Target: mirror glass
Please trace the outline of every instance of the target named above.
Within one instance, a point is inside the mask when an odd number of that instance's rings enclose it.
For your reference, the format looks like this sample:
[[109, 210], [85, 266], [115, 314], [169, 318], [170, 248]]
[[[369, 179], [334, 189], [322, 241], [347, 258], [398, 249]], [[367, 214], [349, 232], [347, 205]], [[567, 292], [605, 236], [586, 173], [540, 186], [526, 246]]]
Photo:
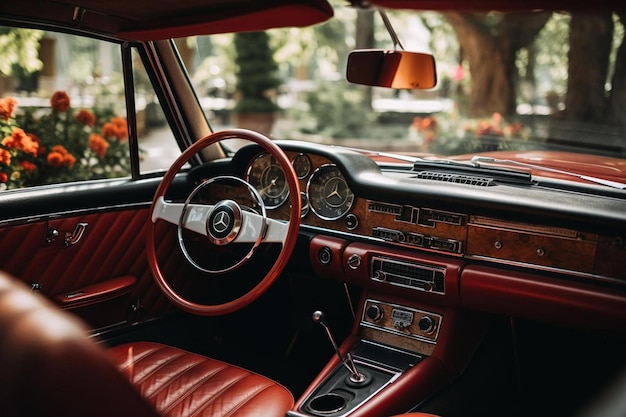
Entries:
[[436, 70], [434, 57], [429, 54], [405, 51], [374, 49], [356, 50], [351, 52], [348, 58], [346, 77], [349, 82], [358, 84], [399, 89], [429, 89], [436, 86]]

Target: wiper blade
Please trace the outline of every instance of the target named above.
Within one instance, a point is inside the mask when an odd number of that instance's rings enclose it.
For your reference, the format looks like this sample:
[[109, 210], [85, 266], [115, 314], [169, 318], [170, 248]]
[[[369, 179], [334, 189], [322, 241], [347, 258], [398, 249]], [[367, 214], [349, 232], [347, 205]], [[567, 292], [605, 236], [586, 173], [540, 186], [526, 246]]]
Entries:
[[471, 164], [477, 167], [481, 167], [481, 163], [490, 164], [502, 164], [525, 167], [526, 168], [562, 174], [574, 177], [599, 184], [618, 189], [626, 189], [626, 184], [595, 177], [591, 176], [578, 174], [573, 172], [526, 163], [507, 159], [503, 159], [481, 156], [475, 156], [470, 159]]

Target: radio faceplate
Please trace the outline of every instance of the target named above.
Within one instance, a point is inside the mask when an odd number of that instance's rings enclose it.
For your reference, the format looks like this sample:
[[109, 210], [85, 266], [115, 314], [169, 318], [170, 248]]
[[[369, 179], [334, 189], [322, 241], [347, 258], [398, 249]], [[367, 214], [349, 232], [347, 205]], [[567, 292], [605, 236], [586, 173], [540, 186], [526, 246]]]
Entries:
[[371, 299], [366, 299], [361, 320], [361, 325], [370, 328], [381, 330], [385, 332], [407, 337], [429, 343], [435, 343], [438, 336], [442, 320], [442, 316], [435, 313], [377, 300]]
[[371, 260], [370, 271], [370, 278], [375, 281], [384, 282], [394, 285], [445, 295], [445, 280], [446, 268], [442, 267], [412, 262], [403, 261], [386, 257], [378, 256], [373, 256]]

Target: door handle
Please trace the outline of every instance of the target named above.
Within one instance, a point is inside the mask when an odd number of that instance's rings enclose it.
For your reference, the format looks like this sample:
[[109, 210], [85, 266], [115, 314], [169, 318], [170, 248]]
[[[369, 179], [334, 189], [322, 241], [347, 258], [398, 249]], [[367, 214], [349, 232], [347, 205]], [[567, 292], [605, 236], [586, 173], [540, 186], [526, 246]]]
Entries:
[[66, 232], [64, 241], [66, 246], [71, 246], [75, 245], [80, 241], [84, 234], [85, 230], [88, 225], [85, 221], [77, 224], [73, 232]]

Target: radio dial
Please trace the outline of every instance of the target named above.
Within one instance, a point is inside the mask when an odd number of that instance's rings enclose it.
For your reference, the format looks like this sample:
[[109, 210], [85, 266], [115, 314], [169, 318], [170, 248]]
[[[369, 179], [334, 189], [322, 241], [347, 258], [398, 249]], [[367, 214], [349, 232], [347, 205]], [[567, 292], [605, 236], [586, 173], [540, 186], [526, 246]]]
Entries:
[[384, 314], [383, 310], [379, 305], [375, 304], [372, 304], [367, 308], [366, 313], [367, 317], [373, 321], [376, 322], [380, 321], [383, 318]]
[[419, 329], [426, 334], [429, 334], [434, 332], [435, 328], [436, 325], [434, 320], [429, 316], [424, 316], [419, 320], [418, 325]]
[[386, 279], [386, 274], [383, 272], [379, 270], [376, 270], [373, 275], [373, 279], [380, 281], [385, 281]]

